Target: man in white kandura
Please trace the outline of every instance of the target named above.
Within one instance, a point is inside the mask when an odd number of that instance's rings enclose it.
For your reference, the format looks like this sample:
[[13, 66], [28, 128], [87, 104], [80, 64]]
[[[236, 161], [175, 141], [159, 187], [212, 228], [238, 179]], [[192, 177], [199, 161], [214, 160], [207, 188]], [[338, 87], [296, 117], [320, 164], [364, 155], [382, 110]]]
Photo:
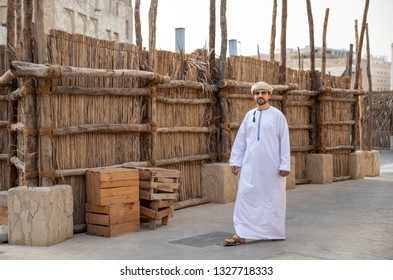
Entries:
[[264, 82], [259, 82], [252, 85], [251, 92], [258, 107], [247, 112], [240, 126], [231, 151], [230, 164], [232, 172], [235, 176], [241, 171], [234, 211], [233, 221], [236, 234], [231, 238], [225, 240], [223, 245], [236, 245], [246, 243], [246, 239], [257, 240], [285, 240], [286, 192], [286, 177], [290, 172], [290, 148], [289, 133], [287, 121], [283, 113], [269, 104], [273, 89], [270, 85]]

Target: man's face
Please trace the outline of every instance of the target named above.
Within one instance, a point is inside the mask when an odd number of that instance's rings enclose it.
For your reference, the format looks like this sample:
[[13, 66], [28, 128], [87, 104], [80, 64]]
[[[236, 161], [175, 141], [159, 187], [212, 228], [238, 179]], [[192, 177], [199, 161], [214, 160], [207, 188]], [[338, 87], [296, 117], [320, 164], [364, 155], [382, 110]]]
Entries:
[[[259, 105], [263, 105], [265, 102], [266, 104], [269, 100], [271, 95], [270, 95], [268, 91], [264, 90], [255, 90], [253, 94], [254, 99], [257, 104]], [[258, 100], [261, 101], [263, 100], [264, 101], [263, 104], [261, 104], [258, 102]]]

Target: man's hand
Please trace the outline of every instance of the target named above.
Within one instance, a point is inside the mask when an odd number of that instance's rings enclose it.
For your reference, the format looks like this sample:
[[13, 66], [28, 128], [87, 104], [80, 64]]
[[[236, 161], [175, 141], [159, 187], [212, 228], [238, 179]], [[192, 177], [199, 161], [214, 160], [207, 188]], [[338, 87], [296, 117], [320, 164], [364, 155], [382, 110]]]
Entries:
[[284, 177], [288, 176], [290, 173], [289, 171], [284, 171], [280, 170], [279, 172], [279, 176]]
[[231, 170], [234, 175], [237, 176], [239, 172], [239, 167], [235, 166], [231, 166]]

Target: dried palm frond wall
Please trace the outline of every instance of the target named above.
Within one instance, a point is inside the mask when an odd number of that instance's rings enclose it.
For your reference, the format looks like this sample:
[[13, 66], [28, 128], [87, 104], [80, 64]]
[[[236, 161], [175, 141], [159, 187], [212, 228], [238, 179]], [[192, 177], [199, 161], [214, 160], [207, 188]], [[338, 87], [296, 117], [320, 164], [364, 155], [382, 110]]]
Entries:
[[371, 149], [390, 149], [391, 145], [390, 141], [390, 137], [393, 136], [393, 91], [389, 91], [387, 92], [374, 92], [373, 95], [372, 118], [372, 123], [370, 123], [371, 118], [370, 117], [371, 110], [370, 107], [370, 99], [366, 96], [364, 105], [365, 107], [365, 144], [367, 145], [369, 142], [370, 129], [371, 130], [372, 140]]
[[[349, 86], [349, 78], [327, 76], [325, 89], [311, 92], [310, 72], [287, 69], [287, 85], [278, 85], [278, 64], [249, 57], [228, 57], [226, 80], [217, 86], [211, 84], [207, 50], [198, 50], [192, 54], [175, 53], [164, 51], [156, 51], [153, 73], [156, 78], [152, 80], [135, 76], [111, 77], [96, 73], [98, 69], [109, 69], [106, 74], [117, 69], [146, 70], [147, 53], [131, 45], [99, 40], [80, 35], [71, 35], [61, 31], [52, 30], [47, 37], [49, 66], [53, 69], [62, 69], [47, 79], [39, 79], [37, 96], [50, 96], [47, 112], [50, 116], [50, 128], [41, 129], [38, 137], [50, 137], [52, 145], [50, 169], [39, 170], [39, 176], [53, 178], [55, 184], [71, 184], [74, 195], [74, 223], [85, 223], [85, 173], [88, 168], [111, 166], [146, 166], [150, 165], [176, 169], [182, 172], [180, 192], [180, 202], [202, 197], [201, 185], [201, 170], [205, 163], [227, 160], [238, 127], [245, 113], [255, 106], [250, 95], [251, 84], [264, 79], [275, 87], [272, 105], [283, 111], [288, 119], [292, 154], [296, 160], [296, 178], [298, 183], [307, 182], [306, 157], [308, 153], [323, 152], [332, 153], [334, 157], [334, 177], [339, 178], [348, 176], [347, 163], [352, 144], [351, 127], [353, 108], [356, 99], [354, 95], [345, 91]], [[0, 127], [1, 131], [0, 158], [8, 158], [8, 114], [7, 89], [3, 89], [0, 101]], [[216, 109], [219, 99], [228, 105], [225, 115], [228, 122], [224, 122]], [[85, 70], [81, 75], [65, 77], [61, 71], [69, 71], [68, 67], [79, 67]], [[23, 161], [24, 131], [18, 133], [18, 158]], [[12, 187], [6, 176], [1, 176], [0, 191]], [[229, 134], [229, 145], [223, 151], [219, 148], [224, 134]], [[8, 174], [8, 161], [3, 159], [0, 163], [2, 174]], [[26, 116], [21, 101], [18, 112], [21, 123]], [[10, 68], [8, 64], [1, 67], [2, 74]], [[169, 83], [162, 82], [165, 75], [171, 79]], [[24, 176], [19, 176], [19, 184], [23, 184]], [[335, 92], [329, 88], [340, 89]]]

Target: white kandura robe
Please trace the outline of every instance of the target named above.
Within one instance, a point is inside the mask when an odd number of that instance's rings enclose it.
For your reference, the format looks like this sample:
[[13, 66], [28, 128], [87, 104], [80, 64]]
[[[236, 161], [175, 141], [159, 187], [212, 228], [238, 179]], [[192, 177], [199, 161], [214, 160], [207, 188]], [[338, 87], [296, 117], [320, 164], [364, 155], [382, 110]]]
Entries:
[[234, 210], [234, 226], [237, 234], [242, 238], [262, 240], [260, 239], [285, 239], [286, 192], [286, 178], [278, 175], [279, 170], [290, 171], [290, 150], [288, 125], [285, 117], [282, 112], [271, 106], [265, 110], [252, 109], [246, 114], [239, 129], [231, 151], [230, 166], [237, 166], [241, 168], [238, 190]]

